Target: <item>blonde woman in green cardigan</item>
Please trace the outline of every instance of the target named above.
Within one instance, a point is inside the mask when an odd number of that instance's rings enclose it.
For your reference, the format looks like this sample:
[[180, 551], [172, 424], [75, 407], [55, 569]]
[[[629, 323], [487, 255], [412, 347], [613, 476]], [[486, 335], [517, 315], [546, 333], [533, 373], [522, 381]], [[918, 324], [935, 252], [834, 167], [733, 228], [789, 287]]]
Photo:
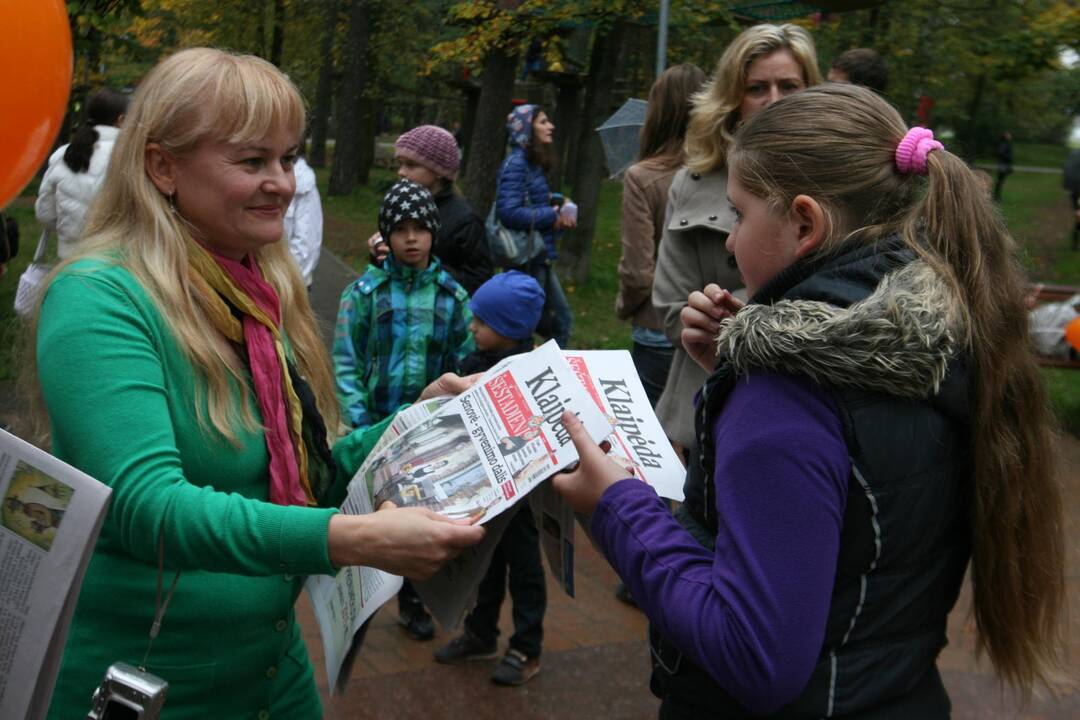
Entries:
[[[275, 68], [261, 59], [193, 48], [166, 58], [140, 83], [101, 191], [91, 208], [79, 254], [62, 264], [52, 276], [37, 317], [35, 367], [54, 454], [113, 487], [113, 500], [83, 586], [50, 710], [51, 718], [82, 717], [107, 665], [117, 660], [139, 665], [147, 649], [159, 577], [167, 588], [177, 571], [179, 580], [145, 667], [171, 683], [163, 718], [250, 717], [321, 718], [320, 699], [292, 608], [305, 576], [360, 563], [411, 577], [427, 577], [458, 551], [481, 540], [483, 530], [413, 509], [387, 509], [362, 518], [337, 512], [349, 475], [377, 439], [385, 423], [329, 447], [339, 426], [330, 366], [315, 325], [304, 286], [283, 242], [283, 215], [295, 190], [292, 162], [303, 131], [304, 108], [296, 87]], [[450, 375], [424, 392], [460, 391], [465, 382]]]

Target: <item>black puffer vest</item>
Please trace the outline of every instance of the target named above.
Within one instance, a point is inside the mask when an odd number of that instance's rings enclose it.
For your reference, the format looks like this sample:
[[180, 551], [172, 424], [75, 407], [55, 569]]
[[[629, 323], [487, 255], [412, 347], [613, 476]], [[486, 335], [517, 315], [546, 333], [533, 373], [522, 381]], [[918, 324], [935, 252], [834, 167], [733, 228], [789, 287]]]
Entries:
[[[728, 356], [703, 386], [696, 421], [697, 444], [691, 459], [679, 521], [705, 546], [712, 549], [724, 508], [716, 508], [712, 477], [715, 453], [711, 429], [737, 377], [754, 367], [806, 374], [832, 393], [839, 408], [852, 467], [840, 539], [840, 550], [824, 642], [820, 656], [802, 694], [770, 717], [783, 718], [947, 718], [950, 706], [934, 662], [946, 639], [946, 620], [958, 594], [970, 552], [967, 518], [967, 377], [961, 362], [952, 360], [952, 345], [925, 364], [936, 377], [925, 381], [890, 376], [889, 364], [848, 357], [852, 337], [874, 358], [876, 322], [862, 325], [871, 309], [845, 327], [848, 335], [823, 351], [819, 344], [805, 357], [799, 354], [800, 334], [762, 330], [757, 341], [786, 334], [781, 350], [754, 350], [736, 366]], [[895, 237], [791, 266], [758, 293], [752, 301], [766, 315], [783, 306], [798, 318], [824, 308], [839, 314], [861, 302], [866, 307], [885, 276], [909, 265], [916, 256]], [[742, 718], [752, 716], [711, 677], [651, 628], [653, 663], [651, 688], [675, 717]], [[927, 301], [911, 315], [918, 318], [942, 315], [935, 302]], [[814, 356], [831, 354], [832, 368], [820, 369]], [[882, 355], [898, 361], [886, 337], [881, 348]]]

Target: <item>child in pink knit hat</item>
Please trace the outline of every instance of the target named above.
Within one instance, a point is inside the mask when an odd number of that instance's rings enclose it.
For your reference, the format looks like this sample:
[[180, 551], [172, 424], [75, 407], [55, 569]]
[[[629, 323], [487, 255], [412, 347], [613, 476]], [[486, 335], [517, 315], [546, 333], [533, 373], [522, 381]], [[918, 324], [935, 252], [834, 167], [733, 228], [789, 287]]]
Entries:
[[[486, 233], [483, 222], [463, 197], [455, 191], [453, 184], [460, 166], [460, 153], [453, 135], [443, 128], [432, 125], [423, 125], [403, 133], [395, 143], [395, 159], [398, 164], [398, 175], [424, 186], [432, 193], [439, 211], [441, 227], [431, 252], [439, 258], [446, 270], [471, 294], [494, 273], [488, 250]], [[377, 233], [369, 239], [372, 263], [380, 264], [390, 248]]]

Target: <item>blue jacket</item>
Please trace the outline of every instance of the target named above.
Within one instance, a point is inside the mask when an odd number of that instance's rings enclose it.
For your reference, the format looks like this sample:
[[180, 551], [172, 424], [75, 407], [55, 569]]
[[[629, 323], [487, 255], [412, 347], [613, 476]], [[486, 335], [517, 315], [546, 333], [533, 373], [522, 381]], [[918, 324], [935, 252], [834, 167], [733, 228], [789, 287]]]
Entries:
[[415, 401], [424, 387], [444, 373], [455, 371], [462, 360], [475, 349], [468, 327], [472, 317], [466, 292], [442, 267], [434, 256], [428, 268], [420, 271], [395, 263], [392, 256], [387, 258], [381, 268], [371, 265], [361, 277], [346, 288], [341, 298], [332, 354], [338, 395], [344, 413], [353, 427], [367, 427], [390, 415], [403, 404]]
[[529, 230], [534, 227], [543, 234], [549, 258], [553, 260], [557, 257], [554, 227], [557, 216], [557, 210], [550, 205], [550, 190], [544, 173], [539, 167], [529, 164], [523, 147], [512, 147], [499, 173], [496, 203], [496, 214], [499, 221], [506, 227], [513, 230]]

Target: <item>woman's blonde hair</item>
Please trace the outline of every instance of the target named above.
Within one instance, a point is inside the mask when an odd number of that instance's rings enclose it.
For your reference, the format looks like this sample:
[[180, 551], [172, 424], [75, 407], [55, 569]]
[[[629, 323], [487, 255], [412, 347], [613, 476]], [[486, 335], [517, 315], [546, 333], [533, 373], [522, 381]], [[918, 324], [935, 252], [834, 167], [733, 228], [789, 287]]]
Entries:
[[710, 172], [723, 166], [736, 128], [741, 119], [739, 111], [746, 89], [746, 77], [753, 62], [778, 50], [789, 50], [802, 68], [804, 84], [808, 87], [822, 83], [814, 41], [808, 32], [799, 26], [788, 24], [779, 25], [761, 24], [745, 29], [728, 45], [717, 64], [714, 74], [694, 97], [694, 103], [686, 136], [686, 165], [692, 171], [701, 173]]
[[[300, 140], [304, 131], [305, 110], [302, 98], [293, 83], [273, 65], [255, 56], [233, 54], [210, 48], [194, 48], [177, 52], [156, 65], [141, 83], [133, 99], [101, 187], [88, 213], [79, 253], [58, 266], [58, 271], [77, 259], [93, 256], [117, 262], [130, 271], [150, 296], [204, 382], [209, 424], [235, 443], [237, 427], [255, 427], [246, 392], [239, 392], [239, 407], [235, 387], [245, 387], [243, 364], [204, 312], [206, 300], [189, 276], [187, 243], [193, 237], [190, 229], [146, 174], [146, 145], [156, 143], [175, 157], [187, 157], [205, 140], [239, 143], [257, 141], [276, 128], [287, 128]], [[331, 435], [337, 432], [339, 409], [335, 397], [329, 358], [319, 334], [303, 281], [284, 241], [261, 248], [255, 255], [266, 281], [276, 289], [280, 300], [282, 327], [290, 343], [298, 371], [310, 384]], [[43, 443], [47, 437], [39, 387], [34, 402], [38, 422], [37, 439]], [[36, 335], [37, 311], [31, 324], [31, 344]], [[203, 401], [196, 400], [201, 422]], [[30, 372], [36, 376], [36, 362], [30, 362]]]
[[765, 200], [774, 213], [786, 213], [799, 193], [812, 197], [824, 208], [830, 229], [822, 253], [850, 241], [872, 242], [886, 234], [898, 233], [955, 288], [967, 329], [966, 345], [973, 371], [969, 460], [971, 484], [972, 574], [979, 647], [987, 652], [1001, 677], [1028, 696], [1035, 683], [1054, 681], [1061, 659], [1061, 621], [1064, 611], [1064, 548], [1062, 498], [1051, 455], [1052, 424], [1044, 388], [1029, 341], [1024, 278], [1014, 242], [982, 183], [961, 159], [942, 149], [929, 153], [927, 178], [897, 171], [894, 151], [907, 130], [896, 110], [871, 90], [851, 85], [829, 84], [787, 97], [758, 113], [739, 130], [728, 158], [728, 174], [750, 193]]

